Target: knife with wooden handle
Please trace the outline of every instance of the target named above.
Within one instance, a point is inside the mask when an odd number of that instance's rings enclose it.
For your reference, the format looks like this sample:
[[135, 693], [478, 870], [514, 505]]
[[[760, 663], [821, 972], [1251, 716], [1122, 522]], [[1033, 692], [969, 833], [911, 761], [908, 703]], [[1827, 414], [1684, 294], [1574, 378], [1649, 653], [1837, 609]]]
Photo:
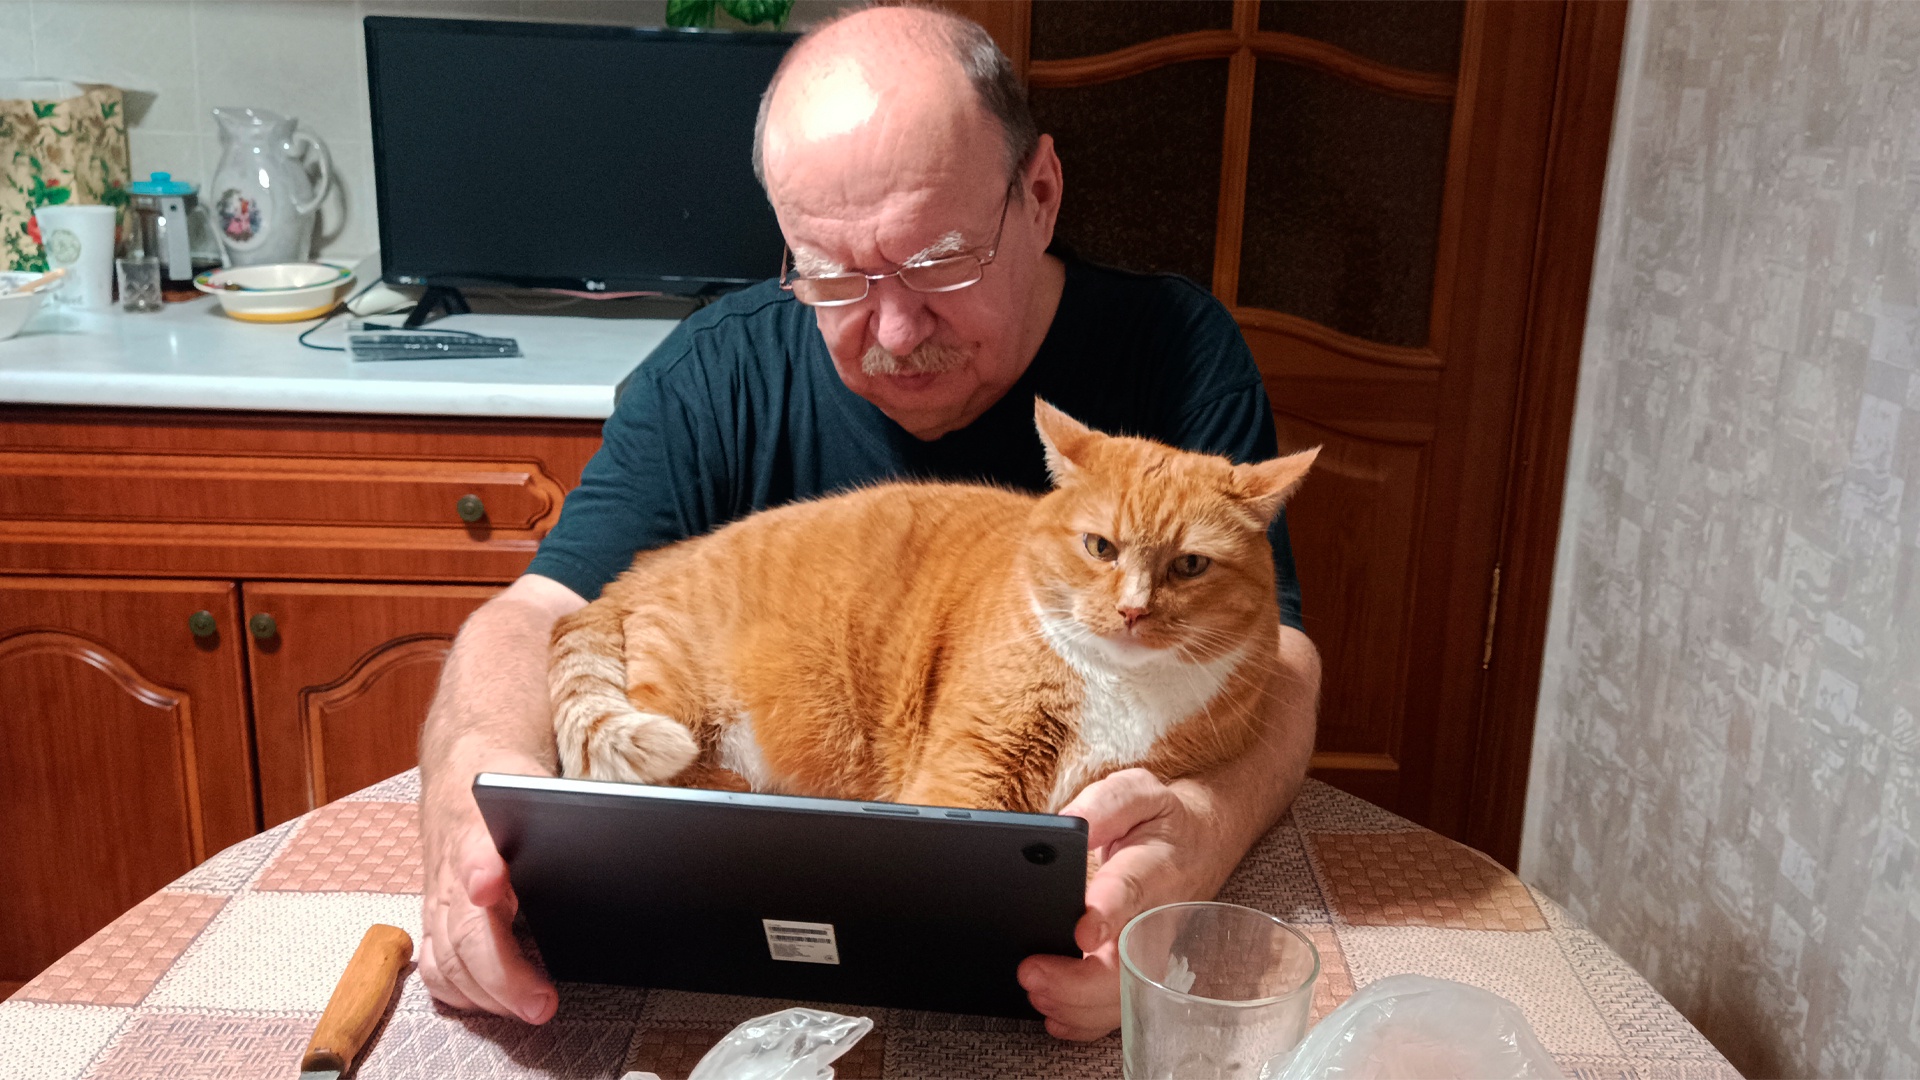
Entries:
[[301, 1061], [300, 1080], [337, 1080], [364, 1047], [384, 1014], [400, 974], [412, 956], [413, 942], [404, 929], [377, 923], [368, 930], [350, 960], [322, 1014]]

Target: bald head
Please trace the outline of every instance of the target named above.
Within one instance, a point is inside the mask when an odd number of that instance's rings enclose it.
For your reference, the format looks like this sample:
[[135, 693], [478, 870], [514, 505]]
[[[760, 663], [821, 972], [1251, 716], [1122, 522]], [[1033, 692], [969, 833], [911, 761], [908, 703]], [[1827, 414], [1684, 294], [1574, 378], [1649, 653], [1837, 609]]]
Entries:
[[[869, 279], [865, 295], [836, 306], [816, 306], [813, 315], [836, 371], [847, 387], [918, 438], [931, 439], [969, 424], [1015, 384], [1043, 341], [1064, 283], [1064, 267], [1046, 254], [1060, 200], [1063, 176], [1050, 139], [1035, 134], [1020, 83], [1005, 57], [978, 25], [942, 11], [885, 6], [864, 10], [818, 28], [792, 47], [763, 98], [755, 160], [791, 257], [791, 273], [811, 279], [855, 274]], [[898, 269], [928, 270], [937, 264], [960, 281], [926, 290], [927, 276], [901, 277]]]
[[1038, 137], [1016, 71], [988, 34], [975, 23], [943, 11], [906, 7], [881, 7], [854, 12], [815, 28], [789, 51], [762, 99], [753, 148], [754, 169], [771, 196], [792, 153], [881, 152], [898, 168], [902, 155], [979, 151], [974, 144], [982, 135], [998, 141], [1005, 174], [1010, 176], [1030, 156]]

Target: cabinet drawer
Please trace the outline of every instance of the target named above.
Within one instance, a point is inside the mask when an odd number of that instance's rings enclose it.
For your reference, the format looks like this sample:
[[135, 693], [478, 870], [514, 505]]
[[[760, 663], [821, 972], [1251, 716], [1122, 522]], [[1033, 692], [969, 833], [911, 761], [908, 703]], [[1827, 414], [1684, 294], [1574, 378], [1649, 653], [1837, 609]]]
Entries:
[[0, 518], [17, 521], [168, 522], [181, 524], [441, 528], [458, 531], [480, 528], [543, 533], [557, 515], [565, 490], [534, 463], [399, 459], [319, 459], [294, 456], [238, 456], [0, 451]]
[[21, 407], [0, 407], [0, 573], [505, 583], [523, 571], [599, 443], [598, 422], [418, 417], [353, 417]]

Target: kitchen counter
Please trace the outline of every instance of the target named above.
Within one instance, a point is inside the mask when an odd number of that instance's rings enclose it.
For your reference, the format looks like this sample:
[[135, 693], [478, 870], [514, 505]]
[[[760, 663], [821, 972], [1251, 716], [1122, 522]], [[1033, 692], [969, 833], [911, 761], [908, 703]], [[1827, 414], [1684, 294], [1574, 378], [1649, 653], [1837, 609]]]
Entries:
[[[481, 314], [446, 317], [431, 325], [517, 339], [525, 356], [511, 359], [427, 360], [356, 363], [345, 354], [302, 347], [296, 338], [313, 323], [255, 324], [228, 319], [210, 296], [152, 313], [78, 312], [45, 306], [16, 338], [0, 342], [0, 401], [12, 403], [345, 413], [605, 419], [612, 411], [617, 388], [678, 323], [673, 320]], [[319, 343], [343, 345], [344, 315], [311, 338]], [[397, 327], [403, 314], [377, 320]]]

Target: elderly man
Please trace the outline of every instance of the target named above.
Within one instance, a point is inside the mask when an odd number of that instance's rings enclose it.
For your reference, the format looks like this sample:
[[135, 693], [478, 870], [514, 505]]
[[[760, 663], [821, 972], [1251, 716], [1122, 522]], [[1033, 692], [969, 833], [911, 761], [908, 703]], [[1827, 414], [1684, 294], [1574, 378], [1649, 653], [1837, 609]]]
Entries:
[[[1189, 281], [1101, 269], [1048, 251], [1062, 196], [1062, 168], [1048, 137], [1036, 135], [1010, 64], [977, 25], [929, 10], [878, 7], [824, 25], [794, 47], [765, 95], [754, 154], [793, 260], [785, 278], [733, 294], [688, 319], [637, 373], [605, 429], [603, 445], [526, 575], [472, 616], [454, 645], [423, 735], [424, 980], [439, 1000], [542, 1023], [554, 1014], [556, 993], [521, 953], [509, 931], [516, 900], [468, 789], [476, 772], [551, 773], [556, 767], [544, 671], [549, 628], [627, 567], [635, 551], [685, 538], [767, 506], [895, 476], [982, 479], [1043, 491], [1047, 484], [1030, 402], [1039, 393], [1086, 423], [1248, 461], [1276, 455], [1267, 400], [1245, 345], [1224, 309]], [[1285, 624], [1269, 700], [1269, 736], [1244, 758], [1208, 774], [1165, 781], [1132, 769], [1088, 786], [1064, 811], [1088, 819], [1090, 847], [1104, 854], [1075, 934], [1085, 957], [1032, 956], [1016, 975], [1056, 1037], [1094, 1039], [1119, 1025], [1116, 937], [1127, 918], [1155, 904], [1210, 896], [1297, 792], [1311, 747], [1319, 660], [1299, 627], [1298, 600], [1283, 520], [1273, 532]]]

